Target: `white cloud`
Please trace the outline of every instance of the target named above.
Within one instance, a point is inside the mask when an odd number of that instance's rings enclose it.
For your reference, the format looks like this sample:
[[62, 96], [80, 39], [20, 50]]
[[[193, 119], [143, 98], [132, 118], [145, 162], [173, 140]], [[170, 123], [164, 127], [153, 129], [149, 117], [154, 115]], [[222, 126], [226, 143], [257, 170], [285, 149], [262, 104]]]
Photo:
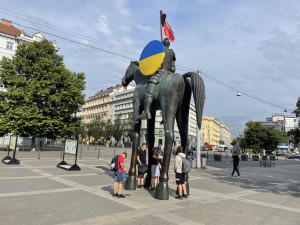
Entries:
[[110, 30], [107, 24], [107, 17], [105, 15], [101, 15], [98, 19], [97, 24], [96, 22], [96, 27], [100, 32], [105, 34], [107, 35], [112, 33], [111, 28]]

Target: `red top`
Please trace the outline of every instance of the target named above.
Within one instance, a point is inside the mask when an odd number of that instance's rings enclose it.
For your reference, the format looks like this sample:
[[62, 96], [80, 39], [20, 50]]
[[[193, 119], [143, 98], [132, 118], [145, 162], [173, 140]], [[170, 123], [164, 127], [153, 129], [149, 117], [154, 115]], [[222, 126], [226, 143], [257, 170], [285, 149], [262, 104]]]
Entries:
[[119, 155], [118, 160], [118, 170], [121, 172], [126, 172], [121, 168], [120, 164], [122, 163], [124, 167], [124, 159], [123, 155]]

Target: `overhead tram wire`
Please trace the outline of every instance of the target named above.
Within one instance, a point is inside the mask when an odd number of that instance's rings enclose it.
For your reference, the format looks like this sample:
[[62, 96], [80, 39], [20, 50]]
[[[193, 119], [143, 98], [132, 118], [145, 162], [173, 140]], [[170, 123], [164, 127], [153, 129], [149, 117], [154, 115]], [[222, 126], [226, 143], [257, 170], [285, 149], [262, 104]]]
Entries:
[[[40, 20], [35, 19], [31, 17], [23, 15], [19, 13], [8, 10], [1, 7], [0, 6], [0, 10], [5, 10], [31, 19], [32, 20], [27, 19], [14, 15], [13, 15], [10, 13], [4, 12], [2, 11], [2, 12], [17, 18], [28, 21], [47, 28], [55, 30], [60, 32], [78, 37], [88, 41], [96, 43], [100, 45], [118, 50], [123, 51], [130, 54], [138, 55], [139, 53], [126, 49], [120, 47], [107, 44], [100, 41], [94, 38], [88, 37], [88, 36], [77, 33], [76, 32], [61, 28], [61, 27], [51, 24], [47, 22], [44, 22]], [[39, 21], [40, 22], [32, 21], [35, 20]], [[45, 23], [46, 24], [41, 24], [41, 23]], [[44, 25], [47, 24], [49, 25]]]
[[[48, 32], [42, 31], [43, 33], [62, 39], [88, 47], [99, 50], [104, 52], [132, 60], [137, 60], [132, 58], [116, 53], [110, 51], [86, 44], [66, 38], [58, 35], [52, 34]], [[18, 17], [19, 16], [11, 15], [18, 18], [29, 21], [37, 24], [43, 26], [68, 34], [70, 34], [69, 31], [70, 32], [74, 35], [78, 37], [79, 36], [87, 38], [94, 41], [94, 42], [100, 42], [98, 40], [91, 38], [87, 36], [83, 35], [70, 31], [66, 30], [67, 32], [61, 30], [44, 25], [31, 20], [26, 19]], [[249, 97], [265, 103], [282, 109], [287, 109], [269, 102], [265, 100], [246, 93], [244, 92], [239, 91], [239, 92]], [[209, 75], [202, 72], [203, 75], [210, 79], [215, 81], [224, 86], [225, 86], [230, 89], [237, 91], [238, 90], [224, 83]], [[14, 24], [16, 24], [23, 27], [37, 31], [41, 31], [37, 29], [17, 23]], [[267, 45], [251, 50], [252, 51], [273, 45], [274, 43]], [[24, 15], [8, 10], [4, 8], [0, 7], [0, 9], [4, 10], [24, 16]], [[120, 51], [121, 49], [126, 51], [130, 53], [138, 54], [138, 53], [128, 50], [120, 48], [119, 47]], [[230, 57], [231, 58], [235, 57], [239, 55], [248, 53], [249, 51]], [[182, 67], [181, 71], [182, 70], [190, 71], [183, 68], [188, 68], [182, 66]], [[107, 47], [112, 47], [101, 43], [98, 43]], [[36, 20], [38, 20], [31, 17], [25, 16], [26, 17]], [[51, 24], [46, 22], [47, 24], [51, 25], [51, 26], [55, 27], [55, 26]], [[296, 37], [290, 37], [292, 38], [284, 39], [288, 40], [294, 38]], [[238, 48], [238, 49], [245, 48], [246, 46]], [[228, 59], [230, 58], [228, 58], [223, 60], [223, 61]], [[247, 46], [252, 45], [254, 44], [250, 44]], [[280, 40], [279, 42], [285, 40]], [[223, 53], [218, 53], [221, 54], [225, 54]], [[43, 23], [45, 23], [45, 22], [41, 21]], [[211, 62], [209, 65], [212, 64]], [[267, 41], [262, 41], [265, 42]], [[180, 65], [179, 68], [180, 70]]]
[[70, 39], [54, 34], [52, 34], [48, 32], [43, 31], [39, 29], [34, 28], [24, 25], [14, 22], [14, 24], [21, 26], [25, 28], [37, 31], [40, 31], [51, 36], [65, 40], [73, 43], [80, 44], [80, 45], [92, 48], [106, 53], [109, 54], [115, 55], [120, 57], [132, 60], [136, 60], [136, 59], [126, 56], [110, 51], [97, 47], [90, 45], [86, 44], [76, 41]]
[[[241, 53], [230, 56], [229, 57], [218, 60], [212, 61], [208, 63], [201, 66], [202, 67], [208, 66], [216, 63], [223, 62], [230, 59], [234, 58], [241, 55], [247, 54], [254, 51], [258, 50], [274, 45], [283, 41], [285, 41], [300, 37], [300, 32], [296, 32], [298, 33], [290, 34], [293, 36], [287, 35], [286, 36], [287, 38], [273, 42], [269, 44], [266, 44], [262, 46], [253, 49], [247, 50], [249, 51], [241, 52]], [[219, 54], [216, 54], [212, 56], [211, 57], [227, 53], [225, 52], [223, 52]], [[210, 56], [206, 57], [200, 57], [199, 60], [204, 58], [210, 58]], [[272, 40], [271, 38], [270, 40], [263, 41], [260, 43], [263, 43]], [[236, 50], [231, 50], [233, 51], [227, 51], [228, 54], [229, 53]], [[195, 60], [192, 62], [198, 61], [198, 59], [196, 60]], [[243, 47], [238, 48], [241, 49], [245, 47]], [[179, 66], [185, 64], [187, 63], [184, 63]]]
[[[255, 96], [251, 94], [249, 94], [245, 92], [243, 92], [227, 84], [206, 73], [202, 71], [200, 71], [200, 74], [208, 78], [209, 79], [214, 81], [218, 83], [223, 86], [227, 87], [227, 88], [232, 90], [236, 92], [238, 92], [246, 96], [264, 103], [267, 104], [271, 105], [271, 106], [285, 110], [293, 111], [292, 109], [288, 109], [285, 107], [280, 106], [263, 99]], [[189, 72], [191, 71], [195, 71], [197, 70], [193, 69], [187, 67], [181, 68], [180, 67], [177, 69]]]
[[[263, 99], [261, 99], [257, 97], [246, 93], [241, 91], [239, 91], [235, 88], [223, 83], [223, 82], [203, 72], [200, 73], [204, 75], [204, 76], [226, 87], [235, 91], [237, 91], [249, 97], [265, 103], [281, 109], [287, 109], [284, 107], [282, 107], [269, 102]], [[105, 52], [109, 54], [111, 54], [125, 58], [132, 60], [137, 60], [120, 54], [105, 50], [100, 48], [85, 44], [72, 40], [62, 37], [58, 35], [52, 34], [51, 33], [42, 31], [44, 33], [53, 36], [78, 44], [88, 47]], [[23, 27], [37, 31], [41, 31], [40, 30], [23, 25], [22, 25], [18, 23], [14, 23], [16, 24]], [[184, 69], [184, 68], [180, 70], [190, 71], [191, 70]], [[195, 69], [190, 69], [193, 70]], [[187, 68], [186, 66], [185, 68]], [[291, 109], [290, 111], [292, 111]]]

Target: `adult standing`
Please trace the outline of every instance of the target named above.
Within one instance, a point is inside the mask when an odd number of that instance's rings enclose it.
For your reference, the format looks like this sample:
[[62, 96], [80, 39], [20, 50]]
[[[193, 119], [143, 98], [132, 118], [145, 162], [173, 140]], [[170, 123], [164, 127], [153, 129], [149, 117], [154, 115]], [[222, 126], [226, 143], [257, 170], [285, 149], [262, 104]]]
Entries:
[[[146, 161], [146, 151], [147, 147], [146, 143], [143, 143], [141, 149], [138, 149], [137, 161], [138, 167], [140, 167], [147, 164]], [[138, 184], [138, 188], [142, 188], [144, 185], [144, 173], [141, 173], [138, 169], [138, 174], [137, 178]]]
[[[125, 197], [122, 193], [123, 183], [124, 179], [124, 175], [126, 170], [124, 166], [124, 159], [127, 158], [127, 154], [128, 153], [124, 152], [122, 154], [118, 156], [118, 164], [117, 168], [118, 168], [116, 172], [115, 172], [113, 188], [113, 197], [121, 198], [125, 198]], [[118, 190], [118, 194], [117, 192]]]
[[233, 163], [233, 168], [232, 177], [234, 174], [236, 170], [237, 173], [239, 178], [240, 174], [238, 168], [239, 162], [240, 160], [236, 153], [237, 152], [234, 152], [232, 158], [231, 163]]
[[183, 198], [181, 197], [187, 198], [187, 194], [186, 187], [184, 179], [185, 179], [185, 173], [182, 172], [182, 158], [186, 158], [186, 154], [184, 153], [183, 152], [183, 148], [184, 147], [180, 146], [178, 147], [177, 148], [177, 154], [175, 158], [174, 167], [176, 183], [178, 187], [178, 196], [177, 196], [174, 198], [181, 199]]
[[159, 153], [157, 148], [155, 146], [152, 150], [152, 153], [153, 163], [151, 167], [151, 175], [152, 173], [151, 182], [151, 186], [150, 190], [155, 190], [156, 187], [158, 182], [158, 178], [160, 175], [160, 169], [158, 165], [158, 160], [164, 159], [163, 158]]

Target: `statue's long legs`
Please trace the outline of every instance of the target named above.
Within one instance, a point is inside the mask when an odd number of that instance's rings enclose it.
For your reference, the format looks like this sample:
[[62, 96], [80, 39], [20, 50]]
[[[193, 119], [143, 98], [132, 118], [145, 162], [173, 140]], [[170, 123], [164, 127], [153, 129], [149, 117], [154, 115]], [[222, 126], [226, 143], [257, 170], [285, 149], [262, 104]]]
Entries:
[[152, 177], [151, 171], [151, 167], [153, 163], [152, 152], [151, 152], [154, 146], [155, 140], [154, 130], [155, 128], [155, 117], [156, 111], [151, 111], [151, 119], [147, 120], [147, 137], [148, 143], [147, 141], [148, 151], [148, 170], [147, 175], [145, 179], [144, 186], [145, 188], [150, 187], [151, 183], [151, 175]]
[[134, 104], [133, 120], [134, 122], [134, 138], [132, 148], [132, 152], [131, 159], [130, 168], [128, 172], [128, 176], [126, 180], [124, 185], [124, 189], [129, 190], [136, 190], [136, 171], [137, 153], [140, 140], [140, 135], [141, 121], [135, 121], [135, 119], [139, 112], [139, 106]]
[[173, 143], [174, 139], [174, 129], [175, 115], [176, 113], [172, 111], [175, 110], [176, 112], [177, 107], [173, 106], [174, 107], [169, 107], [169, 104], [168, 106], [162, 107], [162, 112], [164, 124], [165, 138], [163, 165], [159, 179], [159, 183], [156, 189], [155, 194], [155, 198], [157, 199], [164, 200], [168, 200], [169, 198], [169, 194], [168, 179], [169, 181], [168, 173], [169, 167], [172, 148]]

